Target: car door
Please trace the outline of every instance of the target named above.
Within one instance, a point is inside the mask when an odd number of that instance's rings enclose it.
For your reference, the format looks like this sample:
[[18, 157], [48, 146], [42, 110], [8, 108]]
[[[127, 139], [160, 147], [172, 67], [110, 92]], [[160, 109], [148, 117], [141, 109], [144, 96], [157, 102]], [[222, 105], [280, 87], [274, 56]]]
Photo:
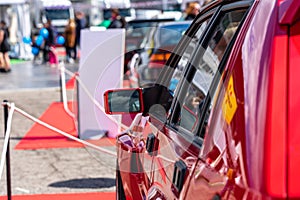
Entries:
[[[148, 192], [148, 198], [151, 199], [159, 197], [163, 199], [167, 197], [172, 199], [184, 197], [187, 192], [189, 187], [195, 187], [189, 179], [190, 175], [196, 171], [204, 178], [205, 182], [201, 195], [194, 196], [194, 198], [206, 199], [213, 196], [225, 186], [225, 177], [207, 164], [205, 160], [199, 159], [199, 155], [203, 147], [203, 141], [207, 125], [211, 110], [211, 104], [214, 96], [218, 93], [218, 89], [224, 75], [224, 68], [237, 34], [241, 27], [251, 5], [253, 1], [245, 1], [227, 4], [217, 3], [205, 12], [195, 21], [188, 31], [187, 35], [182, 40], [175, 52], [171, 57], [157, 83], [167, 86], [174, 96], [171, 108], [166, 111], [166, 119], [163, 118], [161, 114], [162, 107], [153, 108], [150, 114], [150, 120], [152, 135], [152, 140], [155, 140], [156, 146], [156, 153], [153, 159], [152, 173], [151, 178], [151, 186]], [[221, 137], [220, 142], [220, 148], [215, 151], [222, 151], [218, 155], [218, 160], [222, 160], [222, 153], [224, 146], [224, 142]], [[211, 184], [214, 187], [206, 187]], [[221, 162], [215, 162], [216, 165]]]

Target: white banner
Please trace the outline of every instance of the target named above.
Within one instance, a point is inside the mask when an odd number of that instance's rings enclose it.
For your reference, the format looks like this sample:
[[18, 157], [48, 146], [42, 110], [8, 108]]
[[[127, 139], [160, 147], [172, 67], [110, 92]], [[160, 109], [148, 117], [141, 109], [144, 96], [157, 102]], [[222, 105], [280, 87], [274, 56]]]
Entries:
[[[79, 76], [93, 98], [103, 106], [103, 95], [105, 90], [122, 87], [123, 79], [123, 68], [125, 44], [125, 29], [94, 30], [94, 31], [85, 29], [81, 31], [81, 54], [79, 72]], [[78, 125], [79, 137], [82, 139], [97, 139], [102, 136], [104, 132], [108, 131], [108, 137], [115, 137], [119, 132], [118, 124], [117, 124], [110, 119], [93, 103], [84, 90], [82, 86], [79, 85], [78, 92]], [[120, 122], [120, 117], [116, 117], [115, 119]]]

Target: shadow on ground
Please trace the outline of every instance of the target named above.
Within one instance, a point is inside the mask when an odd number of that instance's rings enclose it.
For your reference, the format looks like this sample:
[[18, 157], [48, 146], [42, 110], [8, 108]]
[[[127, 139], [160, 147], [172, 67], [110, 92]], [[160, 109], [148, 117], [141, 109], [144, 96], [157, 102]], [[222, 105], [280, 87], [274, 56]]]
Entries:
[[85, 178], [83, 179], [73, 179], [65, 181], [56, 182], [49, 185], [51, 187], [61, 188], [62, 187], [68, 188], [87, 189], [94, 189], [107, 188], [115, 186], [115, 179], [109, 178]]

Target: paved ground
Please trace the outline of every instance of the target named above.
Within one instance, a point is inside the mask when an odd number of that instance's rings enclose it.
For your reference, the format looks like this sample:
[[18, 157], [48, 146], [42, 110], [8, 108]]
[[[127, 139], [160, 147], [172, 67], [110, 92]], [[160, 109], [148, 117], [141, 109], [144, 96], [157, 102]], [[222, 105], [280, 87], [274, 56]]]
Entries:
[[[11, 157], [11, 170], [12, 194], [35, 194], [56, 193], [114, 191], [115, 187], [114, 172], [115, 158], [88, 148], [49, 149], [43, 150], [13, 150], [14, 147], [21, 139], [33, 124], [30, 120], [15, 112], [13, 119], [10, 145]], [[8, 74], [4, 74], [0, 73], [0, 98], [1, 102], [5, 99], [15, 103], [17, 107], [21, 108], [36, 117], [40, 116], [52, 102], [60, 100], [59, 77], [59, 70], [43, 65], [34, 65], [30, 60], [24, 63], [12, 65], [12, 72]], [[1, 106], [0, 113], [0, 146], [2, 152], [4, 130], [3, 126], [3, 109]], [[6, 171], [3, 172], [0, 182], [0, 195], [6, 195]], [[67, 69], [75, 72], [78, 68], [78, 64], [68, 64]]]

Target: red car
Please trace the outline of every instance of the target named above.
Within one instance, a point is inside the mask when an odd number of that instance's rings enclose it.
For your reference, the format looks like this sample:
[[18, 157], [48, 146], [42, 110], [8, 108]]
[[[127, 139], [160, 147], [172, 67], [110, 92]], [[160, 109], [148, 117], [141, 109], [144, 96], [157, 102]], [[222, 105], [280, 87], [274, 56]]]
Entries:
[[154, 86], [146, 88], [112, 90], [105, 92], [105, 106], [107, 114], [126, 113], [137, 113], [130, 128], [118, 136], [117, 141], [118, 152], [117, 165], [117, 199], [300, 199], [300, 169], [300, 119], [298, 115], [300, 110], [300, 78], [300, 0], [218, 0], [204, 7], [188, 29], [170, 57]]

